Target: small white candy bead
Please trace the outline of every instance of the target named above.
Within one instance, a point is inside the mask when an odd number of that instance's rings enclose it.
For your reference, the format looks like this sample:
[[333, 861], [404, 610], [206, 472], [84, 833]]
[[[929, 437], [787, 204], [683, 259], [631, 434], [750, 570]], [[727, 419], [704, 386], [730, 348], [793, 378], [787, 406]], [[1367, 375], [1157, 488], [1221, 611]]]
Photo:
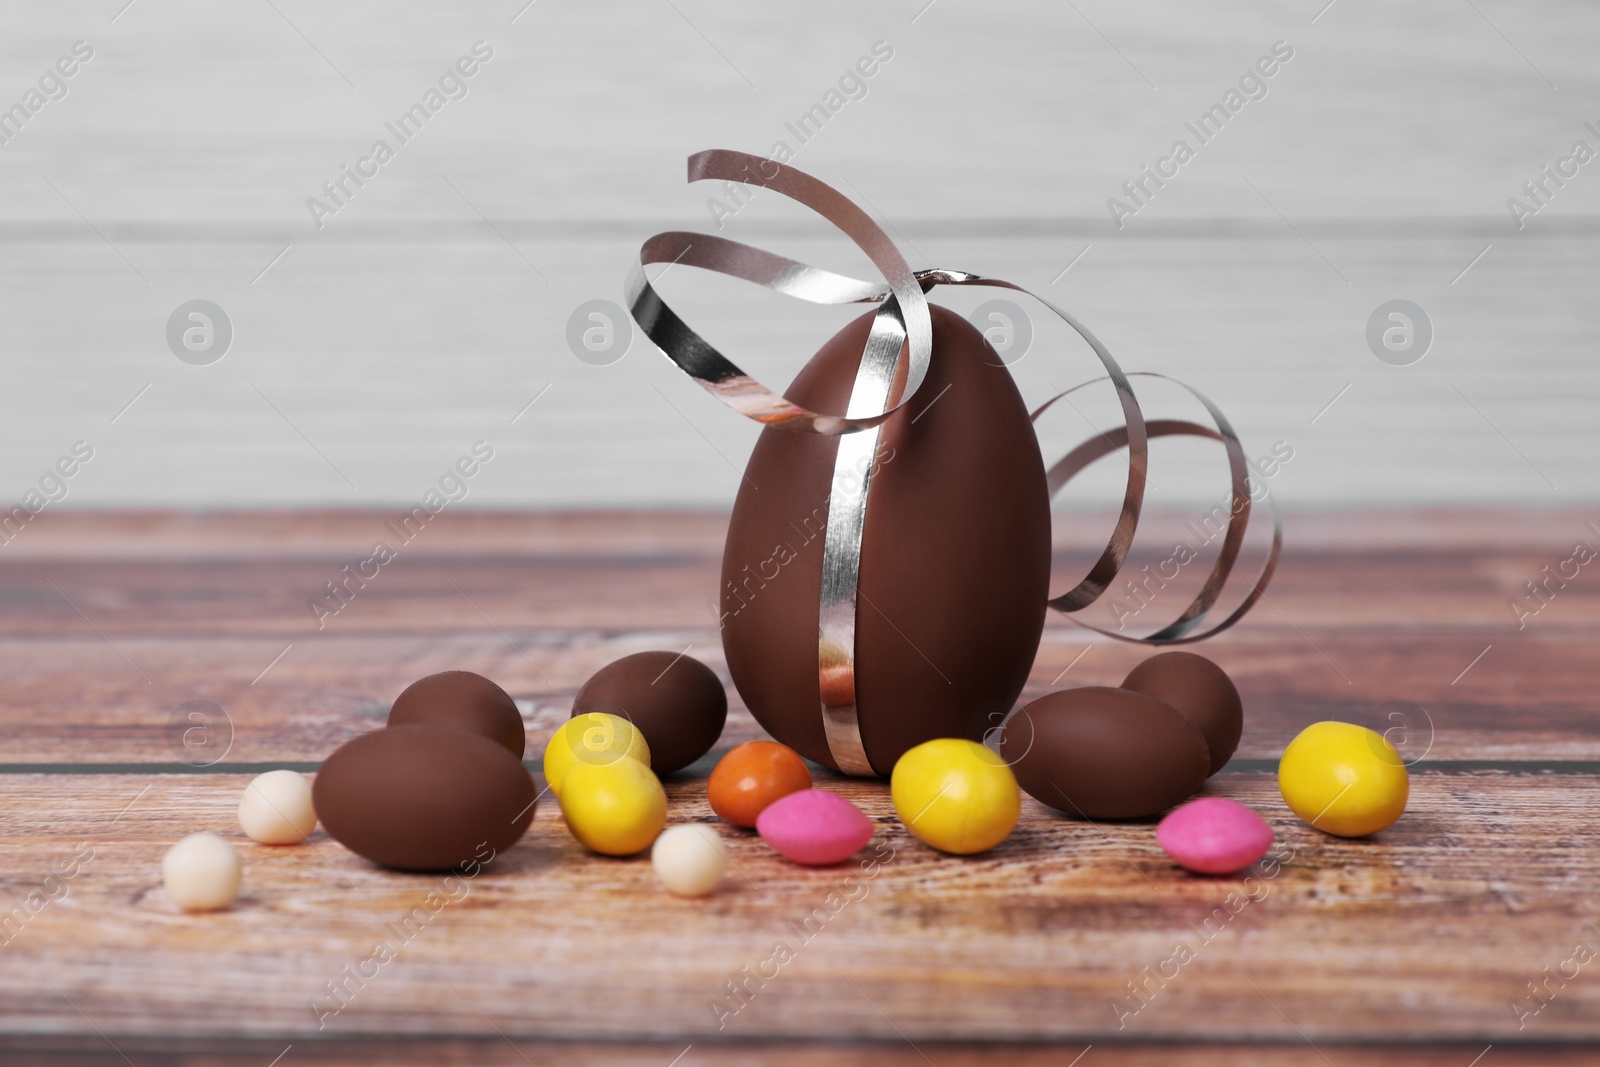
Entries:
[[212, 833], [197, 833], [185, 837], [169, 849], [162, 861], [162, 875], [167, 894], [184, 911], [214, 910], [226, 907], [235, 899], [241, 880], [241, 865], [234, 847], [224, 839]]
[[697, 822], [669, 827], [655, 841], [651, 856], [654, 870], [669, 892], [679, 896], [692, 897], [704, 896], [712, 892], [723, 878], [728, 862], [720, 835], [709, 826]]
[[281, 769], [260, 774], [246, 788], [240, 802], [238, 814], [241, 827], [248, 836], [258, 842], [268, 844], [296, 844], [305, 840], [315, 829], [317, 820], [312, 803], [312, 785], [307, 777], [291, 770]]

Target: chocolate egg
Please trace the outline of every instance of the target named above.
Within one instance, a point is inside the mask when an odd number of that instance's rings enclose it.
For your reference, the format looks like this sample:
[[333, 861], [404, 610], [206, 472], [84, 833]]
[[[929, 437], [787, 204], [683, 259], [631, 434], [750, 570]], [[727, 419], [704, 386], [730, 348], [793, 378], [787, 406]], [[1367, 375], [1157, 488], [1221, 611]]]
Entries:
[[662, 777], [689, 765], [709, 751], [723, 732], [727, 711], [727, 696], [719, 676], [702, 663], [679, 652], [651, 651], [626, 656], [602, 668], [581, 687], [573, 702], [572, 715], [596, 712], [616, 714], [630, 721], [639, 730], [649, 748], [651, 769]]
[[1191, 796], [1206, 781], [1211, 757], [1202, 733], [1175, 709], [1151, 697], [1119, 688], [1087, 687], [1053, 692], [1023, 707], [1004, 725], [1000, 751], [1023, 789], [1040, 802], [1067, 813], [1091, 819], [1128, 819], [1155, 815]]
[[500, 744], [484, 736], [446, 725], [395, 725], [354, 738], [326, 758], [313, 782], [313, 805], [325, 829], [337, 841], [376, 864], [402, 870], [431, 871], [462, 867], [472, 861], [483, 862], [510, 847], [524, 834], [533, 816], [535, 795], [532, 778], [520, 762]]
[[[864, 751], [874, 771], [886, 776], [904, 751], [933, 738], [980, 738], [1008, 712], [1031, 669], [1046, 611], [1051, 554], [1049, 502], [1043, 462], [1024, 404], [1008, 371], [983, 336], [962, 317], [932, 306], [933, 345], [927, 377], [909, 404], [884, 423], [871, 472], [857, 588], [854, 699]], [[768, 427], [756, 443], [731, 516], [722, 567], [721, 609], [723, 645], [732, 679], [752, 714], [773, 736], [815, 762], [839, 769], [824, 732], [819, 671], [819, 600], [824, 536], [839, 439]], [[872, 318], [868, 313], [841, 330], [801, 371], [784, 395], [815, 411], [845, 413]], [[829, 703], [849, 703], [849, 685], [842, 685]]]
[[503, 746], [520, 761], [525, 752], [525, 729], [520, 713], [511, 697], [500, 687], [485, 677], [468, 671], [447, 671], [422, 678], [408, 686], [393, 703], [387, 722], [389, 726], [427, 724], [451, 726], [490, 738]]
[[1243, 717], [1242, 704], [1237, 689], [1223, 670], [1205, 657], [1185, 651], [1170, 651], [1155, 655], [1134, 668], [1123, 683], [1122, 688], [1145, 694], [1171, 706], [1191, 721], [1205, 736], [1210, 753], [1210, 773], [1214, 774], [1230, 760], [1237, 747], [1242, 733]]

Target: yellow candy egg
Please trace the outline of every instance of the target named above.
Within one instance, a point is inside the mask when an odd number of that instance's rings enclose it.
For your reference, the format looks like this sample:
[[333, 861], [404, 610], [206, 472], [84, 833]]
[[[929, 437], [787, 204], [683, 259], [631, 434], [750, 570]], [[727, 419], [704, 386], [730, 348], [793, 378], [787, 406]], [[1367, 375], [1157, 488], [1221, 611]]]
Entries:
[[891, 776], [891, 796], [898, 816], [912, 834], [935, 849], [954, 854], [973, 854], [991, 849], [1009, 836], [1020, 815], [1020, 793], [1014, 774], [997, 754], [980, 744], [966, 739], [935, 739], [910, 749], [897, 761]]
[[560, 798], [560, 807], [570, 830], [578, 840], [593, 851], [608, 855], [625, 856], [641, 852], [652, 844], [665, 826], [667, 815], [667, 800], [659, 780], [645, 764], [630, 756], [606, 762], [575, 761], [566, 774]]
[[1313, 827], [1338, 836], [1359, 837], [1376, 833], [1393, 824], [1405, 810], [1409, 789], [1407, 768], [1396, 749], [1385, 737], [1367, 728], [1348, 723], [1329, 721], [1310, 725], [1288, 745], [1280, 761], [1278, 774], [1281, 793], [1290, 809]]
[[547, 743], [543, 757], [543, 772], [550, 791], [559, 798], [567, 772], [576, 762], [597, 763], [615, 762], [625, 756], [631, 757], [649, 766], [650, 752], [642, 733], [628, 720], [617, 715], [597, 712], [576, 715], [561, 726]]

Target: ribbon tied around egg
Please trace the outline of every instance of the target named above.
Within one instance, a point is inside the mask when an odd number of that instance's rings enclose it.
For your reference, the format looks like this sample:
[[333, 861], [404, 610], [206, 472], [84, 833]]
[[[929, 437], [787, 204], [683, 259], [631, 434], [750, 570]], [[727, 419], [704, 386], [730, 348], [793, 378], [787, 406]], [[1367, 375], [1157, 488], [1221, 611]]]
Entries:
[[[1046, 468], [1050, 496], [1096, 460], [1126, 447], [1130, 457], [1119, 516], [1104, 548], [1081, 581], [1047, 603], [1076, 624], [1118, 640], [1165, 645], [1197, 641], [1233, 626], [1260, 599], [1280, 557], [1282, 522], [1269, 494], [1274, 530], [1266, 560], [1240, 604], [1225, 617], [1204, 628], [1240, 554], [1252, 510], [1248, 464], [1237, 433], [1217, 406], [1194, 388], [1168, 378], [1200, 401], [1214, 426], [1178, 419], [1145, 420], [1129, 378], [1166, 375], [1127, 374], [1091, 331], [1067, 311], [1014, 283], [955, 270], [912, 270], [888, 235], [852, 201], [823, 182], [793, 167], [767, 158], [729, 150], [707, 150], [688, 157], [688, 181], [730, 181], [771, 189], [820, 214], [852, 240], [882, 273], [882, 283], [851, 278], [712, 234], [670, 231], [649, 237], [625, 287], [626, 306], [643, 333], [682, 371], [731, 409], [766, 426], [798, 433], [839, 437], [824, 534], [817, 634], [821, 715], [829, 752], [840, 770], [854, 774], [875, 774], [863, 747], [855, 697], [855, 632], [862, 539], [880, 428], [915, 396], [927, 373], [934, 340], [926, 292], [940, 285], [1002, 287], [1030, 296], [1066, 322], [1092, 349], [1106, 373], [1053, 396], [1030, 413], [1034, 423], [1058, 401], [1104, 380], [1113, 384], [1125, 424], [1086, 440]], [[644, 271], [651, 264], [683, 264], [739, 278], [817, 305], [878, 304], [843, 414], [814, 411], [793, 402], [749, 376], [678, 317], [664, 302]], [[1132, 546], [1143, 503], [1150, 438], [1194, 435], [1224, 444], [1232, 481], [1228, 521], [1217, 557], [1199, 591], [1174, 621], [1145, 637], [1134, 637], [1077, 617], [1113, 586]]]

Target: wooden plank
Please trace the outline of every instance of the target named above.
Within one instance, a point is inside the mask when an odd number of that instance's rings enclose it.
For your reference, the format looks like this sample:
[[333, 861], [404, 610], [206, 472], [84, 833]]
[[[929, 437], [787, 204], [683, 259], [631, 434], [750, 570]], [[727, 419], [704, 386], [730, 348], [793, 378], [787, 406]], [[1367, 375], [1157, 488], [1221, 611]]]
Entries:
[[[181, 916], [159, 890], [158, 862], [167, 843], [196, 829], [230, 833], [243, 776], [0, 776], [0, 803], [8, 846], [7, 907], [17, 907], [76, 848], [94, 849], [61, 898], [19, 924], [0, 970], [0, 1031], [19, 1034], [293, 1038], [323, 1036], [390, 1036], [402, 1033], [677, 1042], [815, 1039], [886, 1041], [1196, 1039], [1266, 1042], [1600, 1039], [1600, 987], [1583, 974], [1557, 987], [1536, 1015], [1526, 987], [1572, 956], [1575, 943], [1600, 944], [1587, 894], [1600, 868], [1593, 812], [1600, 780], [1571, 776], [1417, 774], [1408, 815], [1372, 841], [1326, 838], [1287, 814], [1269, 775], [1223, 773], [1207, 787], [1262, 810], [1288, 848], [1283, 865], [1255, 880], [1185, 876], [1161, 855], [1148, 824], [1084, 824], [1027, 802], [1019, 831], [992, 854], [964, 860], [938, 855], [910, 839], [893, 815], [883, 783], [830, 779], [823, 784], [859, 802], [877, 824], [876, 868], [800, 869], [777, 858], [756, 838], [721, 827], [737, 870], [713, 899], [682, 902], [658, 891], [647, 861], [588, 856], [544, 803], [527, 838], [468, 884], [375, 870], [320, 834], [305, 848], [272, 848], [241, 841], [246, 889], [230, 912]], [[708, 819], [700, 779], [669, 785], [674, 820]], [[456, 897], [404, 940], [391, 927], [438, 891]], [[1195, 955], [1136, 1001], [1128, 985], [1164, 968], [1181, 939]], [[323, 999], [346, 965], [369, 974], [340, 1001]], [[387, 965], [363, 965], [381, 938], [397, 943]], [[781, 941], [793, 959], [771, 963]]]
[[[57, 1067], [127, 1067], [123, 1052], [141, 1067], [262, 1067], [289, 1049], [282, 1062], [330, 1067], [366, 1067], [372, 1063], [462, 1067], [522, 1067], [556, 1062], [564, 1067], [710, 1067], [753, 1064], [763, 1067], [927, 1067], [977, 1067], [994, 1064], [1021, 1067], [1073, 1067], [1074, 1062], [1115, 1067], [1326, 1067], [1330, 1060], [1340, 1067], [1463, 1067], [1484, 1052], [1484, 1045], [1407, 1043], [1368, 1045], [1332, 1044], [1225, 1044], [1181, 1046], [1170, 1044], [1044, 1044], [927, 1042], [813, 1043], [780, 1042], [679, 1044], [652, 1042], [609, 1044], [492, 1038], [274, 1042], [150, 1041], [122, 1036], [115, 1043], [121, 1054], [97, 1037], [90, 1048], [32, 1041], [12, 1050], [0, 1049], [0, 1064], [35, 1064], [43, 1057]], [[1529, 1067], [1593, 1063], [1593, 1048], [1551, 1044], [1523, 1047], [1495, 1044], [1483, 1067]]]
[[[722, 531], [690, 552], [651, 549], [613, 554], [510, 552], [463, 557], [405, 550], [358, 585], [346, 574], [373, 553], [372, 541], [317, 558], [167, 561], [100, 559], [5, 564], [0, 570], [7, 596], [0, 622], [12, 636], [46, 632], [114, 636], [148, 633], [155, 621], [178, 633], [278, 633], [308, 637], [320, 632], [401, 632], [456, 627], [482, 610], [502, 625], [514, 627], [629, 629], [714, 625]], [[1292, 545], [1269, 594], [1273, 629], [1286, 619], [1312, 633], [1355, 628], [1395, 632], [1430, 623], [1439, 632], [1516, 634], [1515, 601], [1531, 612], [1541, 608], [1522, 583], [1547, 578], [1541, 568], [1559, 564], [1571, 553], [1571, 546], [1512, 552], [1315, 552]], [[1537, 632], [1579, 629], [1600, 620], [1600, 583], [1574, 581], [1543, 595], [1549, 603], [1527, 622]], [[1176, 616], [1187, 601], [1175, 590], [1158, 590], [1128, 623], [1133, 634]], [[1054, 586], [1063, 591], [1086, 572], [1093, 557], [1064, 552], [1056, 557]], [[326, 593], [326, 584], [348, 581], [343, 609]], [[1106, 598], [1136, 611], [1140, 602], [1122, 588]], [[1096, 624], [1115, 627], [1116, 616], [1096, 609], [1085, 616]], [[1151, 557], [1139, 554], [1127, 579], [1144, 578], [1141, 568]]]
[[[228, 759], [316, 761], [350, 737], [381, 724], [390, 701], [415, 678], [435, 670], [470, 669], [494, 678], [523, 700], [532, 758], [567, 714], [578, 686], [597, 668], [621, 655], [649, 648], [687, 649], [727, 677], [715, 630], [667, 628], [616, 633], [545, 633], [513, 627], [504, 636], [479, 622], [476, 628], [454, 633], [328, 637], [311, 643], [278, 638], [117, 638], [115, 650], [97, 638], [39, 639], [0, 646], [0, 666], [9, 678], [2, 716], [10, 745], [5, 762], [171, 762], [187, 724], [172, 728], [173, 710], [189, 700], [209, 700], [226, 711], [234, 735]], [[1304, 726], [1330, 717], [1406, 731], [1406, 759], [1592, 760], [1600, 757], [1587, 661], [1591, 640], [1580, 636], [1539, 636], [1495, 647], [1452, 685], [1485, 644], [1441, 637], [1317, 639], [1316, 649], [1291, 632], [1276, 636], [1238, 634], [1200, 648], [1232, 673], [1245, 699], [1248, 726], [1238, 756], [1269, 760]], [[1022, 700], [1072, 685], [1117, 684], [1150, 650], [1102, 642], [1086, 643], [1075, 630], [1048, 634]], [[723, 747], [764, 735], [729, 686], [731, 710]], [[1317, 648], [1339, 662], [1352, 681], [1348, 684]], [[119, 657], [117, 649], [139, 664], [148, 683]], [[217, 754], [184, 750], [182, 758], [212, 758]]]
[[[713, 1067], [754, 1064], [760, 1067], [926, 1067], [930, 1062], [938, 1067], [1074, 1067], [1074, 1062], [1114, 1067], [1326, 1067], [1330, 1060], [1340, 1067], [1464, 1067], [1485, 1051], [1484, 1045], [1399, 1043], [1391, 1044], [1220, 1044], [1184, 1046], [1162, 1043], [1027, 1044], [887, 1041], [871, 1043], [810, 1042], [694, 1043], [633, 1042], [610, 1044], [493, 1038], [344, 1041], [158, 1041], [118, 1036], [115, 1050], [98, 1037], [83, 1045], [33, 1041], [0, 1050], [0, 1064], [34, 1064], [45, 1058], [56, 1067], [126, 1067], [125, 1054], [141, 1067], [262, 1067], [283, 1053], [283, 1062], [328, 1067], [365, 1067], [373, 1063], [435, 1067], [524, 1067], [555, 1062], [566, 1067]], [[1491, 1056], [1478, 1061], [1489, 1067], [1532, 1067], [1593, 1063], [1593, 1048], [1555, 1043], [1523, 1047], [1494, 1044]]]
[[[535, 747], [565, 716], [574, 692], [595, 669], [620, 655], [647, 648], [688, 649], [726, 676], [712, 610], [725, 517], [701, 513], [449, 513], [418, 547], [386, 568], [320, 629], [305, 600], [355, 558], [389, 516], [381, 512], [44, 515], [50, 526], [15, 540], [0, 565], [0, 664], [9, 682], [0, 713], [12, 745], [5, 762], [173, 761], [172, 712], [187, 700], [208, 700], [225, 709], [234, 731], [230, 759], [312, 761], [381, 720], [389, 701], [418, 675], [454, 667], [485, 672], [523, 700]], [[1250, 722], [1239, 755], [1268, 760], [1306, 723], [1332, 717], [1408, 728], [1408, 759], [1600, 759], [1586, 652], [1600, 614], [1600, 583], [1575, 579], [1518, 632], [1510, 599], [1552, 559], [1550, 530], [1576, 524], [1578, 514], [1489, 511], [1397, 513], [1390, 517], [1292, 516], [1285, 560], [1268, 597], [1234, 632], [1200, 647], [1233, 674], [1245, 698]], [[1052, 616], [1023, 699], [1069, 684], [1115, 684], [1150, 650], [1108, 641]], [[1104, 517], [1058, 524], [1058, 588], [1083, 570]], [[762, 735], [731, 689], [728, 745]], [[1171, 589], [1133, 620], [1140, 624], [1182, 601]], [[1475, 550], [1462, 531], [1484, 540]]]
[[[4, 546], [5, 560], [47, 561], [114, 557], [134, 560], [339, 559], [362, 548], [404, 509], [363, 508], [174, 510], [130, 509], [105, 510], [46, 510], [30, 528], [47, 536], [23, 536]], [[500, 510], [474, 507], [448, 510], [427, 531], [424, 546], [431, 556], [526, 555], [571, 558], [659, 553], [720, 555], [728, 515], [717, 509]], [[1398, 509], [1354, 507], [1335, 511], [1289, 511], [1285, 520], [1295, 549], [1450, 551], [1468, 549], [1494, 557], [1504, 552], [1561, 546], [1596, 516], [1593, 508], [1417, 507]], [[1058, 552], [1090, 551], [1102, 546], [1116, 513], [1073, 509], [1058, 515], [1052, 534]], [[1151, 510], [1142, 521], [1148, 528], [1181, 523], [1188, 514]]]

